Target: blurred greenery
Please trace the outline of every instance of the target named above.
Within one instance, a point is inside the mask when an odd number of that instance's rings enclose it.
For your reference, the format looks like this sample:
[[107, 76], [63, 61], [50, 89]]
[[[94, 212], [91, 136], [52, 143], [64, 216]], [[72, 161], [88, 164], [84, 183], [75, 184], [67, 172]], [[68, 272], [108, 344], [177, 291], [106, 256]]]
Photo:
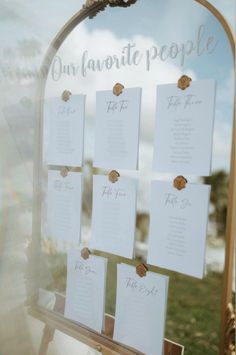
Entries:
[[212, 212], [209, 217], [210, 217], [211, 221], [215, 222], [217, 226], [217, 237], [224, 238], [226, 229], [227, 203], [228, 205], [228, 190], [229, 176], [224, 170], [220, 170], [215, 172], [209, 177], [204, 177], [203, 182], [207, 184], [211, 185], [211, 193], [210, 200], [214, 208]]

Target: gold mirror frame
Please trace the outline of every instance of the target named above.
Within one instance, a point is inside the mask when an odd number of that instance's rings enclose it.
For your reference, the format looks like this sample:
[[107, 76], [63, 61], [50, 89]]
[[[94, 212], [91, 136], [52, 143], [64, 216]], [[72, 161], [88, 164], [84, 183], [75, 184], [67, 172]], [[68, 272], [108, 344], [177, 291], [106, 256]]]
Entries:
[[[42, 166], [42, 159], [43, 105], [44, 95], [47, 77], [49, 73], [50, 66], [56, 53], [66, 38], [76, 26], [86, 18], [92, 18], [102, 11], [108, 6], [115, 7], [127, 7], [135, 4], [137, 0], [86, 0], [86, 2], [82, 7], [62, 28], [55, 37], [51, 43], [42, 64], [42, 71], [44, 74], [39, 80], [38, 96], [39, 100], [35, 128], [34, 181], [33, 192], [34, 196], [33, 205], [33, 225], [32, 236], [39, 236], [41, 232], [41, 188]], [[233, 353], [233, 348], [231, 343], [232, 335], [232, 331], [236, 325], [231, 322], [233, 309], [230, 305], [232, 301], [232, 284], [233, 272], [234, 250], [234, 243], [236, 232], [236, 172], [235, 155], [236, 147], [235, 143], [236, 137], [235, 101], [234, 104], [233, 124], [229, 184], [229, 191], [226, 238], [224, 275], [221, 314], [221, 327], [220, 350], [220, 355], [229, 354]], [[104, 354], [119, 354], [121, 349], [119, 345], [115, 344], [112, 340], [106, 339], [102, 341], [103, 336], [94, 336], [84, 328], [79, 326], [75, 326], [69, 327], [69, 322], [61, 316], [56, 315], [49, 311], [38, 310], [33, 306], [30, 313], [49, 324], [49, 329], [56, 328], [98, 350], [99, 344], [103, 344], [102, 350]], [[200, 4], [213, 14], [220, 23], [226, 34], [232, 50], [233, 59], [235, 60], [235, 40], [229, 25], [220, 12], [211, 4], [205, 0], [193, 0]], [[39, 238], [33, 238], [31, 248], [32, 256], [37, 265], [37, 249], [39, 246]], [[122, 354], [140, 354], [125, 347], [122, 350]], [[50, 331], [47, 335], [50, 342]], [[64, 323], [58, 328], [60, 322]], [[91, 337], [91, 341], [87, 340]]]

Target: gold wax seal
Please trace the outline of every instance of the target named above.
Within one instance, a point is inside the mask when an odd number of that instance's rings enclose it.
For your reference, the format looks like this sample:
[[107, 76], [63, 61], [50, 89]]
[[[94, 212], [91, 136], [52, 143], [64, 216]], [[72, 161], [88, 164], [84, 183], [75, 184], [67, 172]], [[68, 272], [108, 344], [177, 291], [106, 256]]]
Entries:
[[88, 259], [91, 253], [89, 249], [86, 247], [82, 249], [81, 252], [81, 256], [84, 260]]
[[122, 84], [118, 83], [116, 83], [113, 88], [113, 94], [117, 96], [120, 96], [118, 95], [122, 94], [124, 87]]
[[178, 88], [182, 89], [180, 90], [185, 90], [186, 88], [190, 86], [190, 81], [191, 83], [192, 79], [186, 75], [182, 75], [178, 81]]
[[173, 182], [173, 186], [179, 190], [181, 190], [185, 188], [186, 187], [187, 179], [185, 177], [181, 176], [177, 176], [174, 180]]
[[120, 175], [116, 170], [112, 170], [109, 174], [109, 181], [113, 183], [117, 182], [119, 177], [120, 177]]
[[136, 273], [141, 277], [147, 276], [146, 275], [146, 274], [148, 270], [147, 266], [144, 264], [138, 264], [140, 265], [136, 266]]
[[70, 91], [66, 90], [64, 90], [61, 96], [62, 100], [66, 102], [70, 99], [70, 97], [72, 94]]
[[68, 167], [63, 167], [60, 172], [60, 174], [62, 177], [66, 177], [68, 175], [69, 169]]

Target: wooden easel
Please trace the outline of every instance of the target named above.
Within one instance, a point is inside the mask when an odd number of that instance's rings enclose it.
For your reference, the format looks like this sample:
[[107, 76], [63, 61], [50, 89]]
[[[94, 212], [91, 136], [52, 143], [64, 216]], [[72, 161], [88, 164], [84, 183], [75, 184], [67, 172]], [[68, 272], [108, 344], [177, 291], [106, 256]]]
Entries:
[[[41, 193], [42, 161], [43, 110], [43, 102], [47, 76], [49, 72], [50, 65], [56, 53], [66, 38], [75, 27], [86, 18], [92, 18], [108, 6], [117, 7], [129, 7], [138, 0], [87, 0], [80, 11], [73, 16], [63, 27], [56, 36], [49, 47], [42, 65], [44, 73], [46, 68], [46, 77], [41, 77], [39, 84], [39, 101], [38, 114], [36, 118], [35, 133], [35, 145], [36, 147], [34, 161], [34, 194], [33, 217], [33, 236], [40, 236], [41, 230]], [[77, 323], [67, 320], [63, 316], [63, 300], [58, 298], [55, 310], [51, 312], [33, 305], [30, 309], [30, 314], [46, 324], [40, 348], [39, 355], [45, 355], [50, 341], [52, 341], [55, 329], [57, 329], [73, 337], [99, 351], [104, 355], [113, 355], [118, 354], [127, 355], [142, 354], [135, 350], [116, 343], [110, 338], [113, 331], [114, 319], [110, 316], [106, 315], [106, 326], [105, 333], [101, 335], [92, 331]], [[229, 340], [232, 335], [232, 329], [235, 333], [235, 315], [229, 312], [232, 295], [232, 279], [234, 248], [234, 243], [236, 231], [236, 182], [235, 145], [236, 134], [235, 115], [234, 113], [233, 136], [232, 143], [230, 177], [229, 196], [227, 223], [226, 250], [222, 304], [220, 355], [224, 355], [226, 351], [233, 349], [232, 342]], [[205, 0], [194, 0], [210, 11], [218, 20], [224, 29], [232, 49], [233, 57], [235, 53], [235, 42], [231, 31], [228, 24], [218, 10]], [[183, 354], [183, 347], [165, 340], [165, 355], [178, 355]], [[39, 241], [34, 237], [32, 243], [33, 257], [37, 265], [37, 249], [40, 248]]]

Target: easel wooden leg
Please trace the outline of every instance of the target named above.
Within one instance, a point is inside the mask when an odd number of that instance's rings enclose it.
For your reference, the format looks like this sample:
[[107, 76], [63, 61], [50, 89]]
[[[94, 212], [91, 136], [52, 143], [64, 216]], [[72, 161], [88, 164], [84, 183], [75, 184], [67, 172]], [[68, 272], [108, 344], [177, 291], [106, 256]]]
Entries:
[[112, 350], [104, 349], [102, 351], [102, 355], [114, 355], [114, 352]]
[[50, 327], [51, 326], [45, 325], [43, 332], [43, 335], [41, 341], [40, 347], [38, 355], [46, 355], [48, 348], [49, 344], [53, 339], [55, 331], [55, 329]]

